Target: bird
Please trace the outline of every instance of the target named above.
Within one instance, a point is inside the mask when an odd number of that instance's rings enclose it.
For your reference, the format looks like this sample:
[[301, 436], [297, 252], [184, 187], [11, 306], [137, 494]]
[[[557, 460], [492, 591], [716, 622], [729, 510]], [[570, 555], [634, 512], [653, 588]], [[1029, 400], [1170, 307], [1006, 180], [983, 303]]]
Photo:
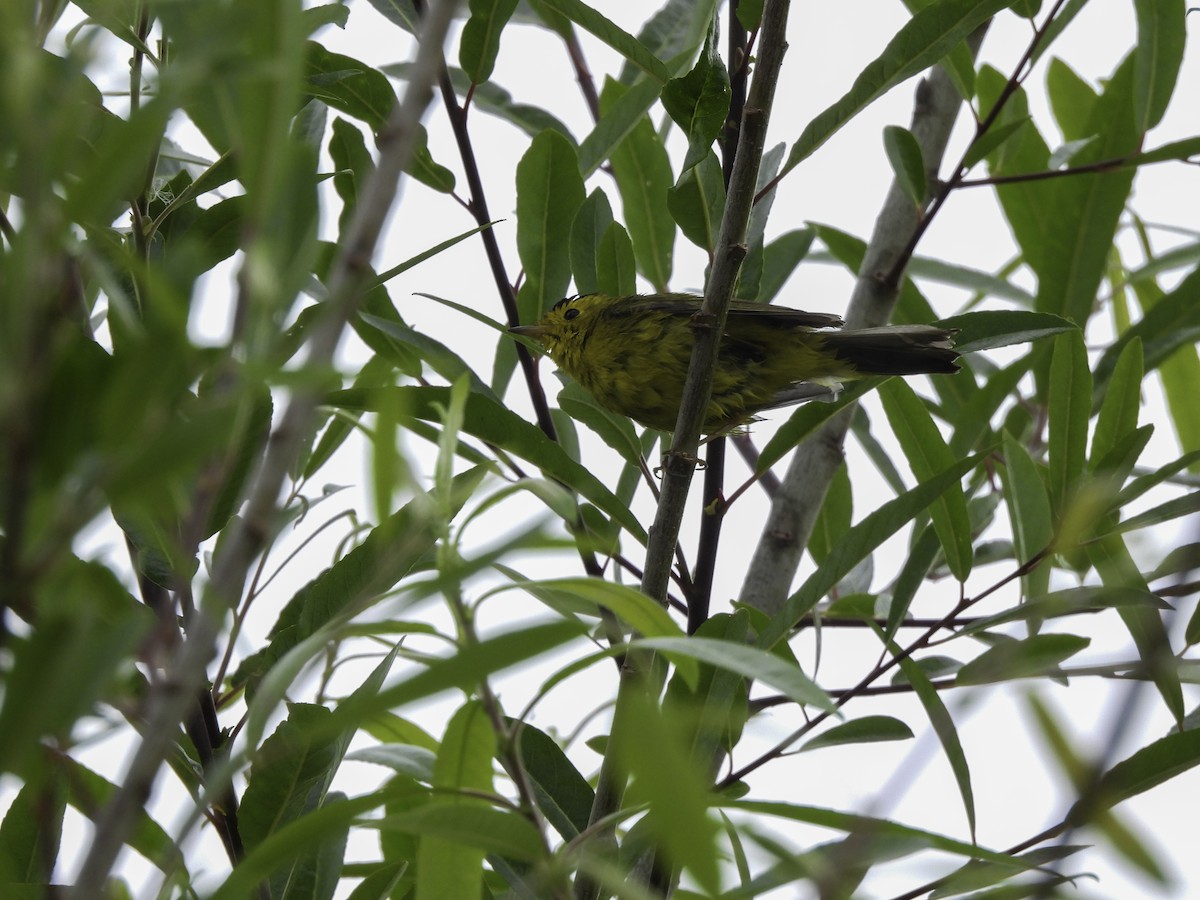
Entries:
[[[812, 393], [797, 389], [802, 382], [832, 385], [870, 375], [950, 374], [959, 371], [952, 331], [929, 325], [900, 325], [843, 330], [840, 316], [735, 299], [730, 306], [718, 350], [711, 395], [701, 432], [710, 436], [729, 432], [758, 419], [757, 413], [797, 402]], [[559, 368], [589, 392], [600, 406], [660, 431], [674, 431], [690, 361], [702, 298], [694, 294], [668, 293], [622, 296], [594, 293], [567, 297], [555, 303], [536, 324], [515, 326], [509, 332], [536, 340]]]

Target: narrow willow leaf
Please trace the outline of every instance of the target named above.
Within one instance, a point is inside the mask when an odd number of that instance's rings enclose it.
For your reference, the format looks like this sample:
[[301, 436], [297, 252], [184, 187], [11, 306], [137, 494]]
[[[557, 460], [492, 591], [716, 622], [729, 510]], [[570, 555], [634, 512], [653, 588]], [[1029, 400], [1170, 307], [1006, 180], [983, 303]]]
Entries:
[[1138, 33], [1135, 54], [1134, 93], [1134, 109], [1136, 125], [1143, 134], [1160, 122], [1172, 95], [1183, 59], [1186, 40], [1186, 0], [1135, 0]]
[[1055, 314], [1026, 311], [1002, 310], [972, 312], [941, 320], [937, 324], [941, 327], [958, 330], [954, 344], [961, 354], [1031, 342], [1055, 335], [1077, 330], [1073, 323]]
[[833, 402], [811, 401], [803, 405], [793, 413], [786, 423], [778, 429], [762, 450], [756, 465], [756, 472], [761, 473], [767, 471], [787, 453], [830, 418], [842, 411], [878, 385], [879, 379], [861, 379], [839, 392]]
[[538, 800], [538, 807], [549, 822], [565, 840], [570, 841], [587, 828], [595, 792], [553, 738], [527, 722], [508, 719], [508, 723], [518, 737], [517, 747], [525, 773], [530, 781]]
[[427, 747], [405, 744], [381, 744], [367, 746], [347, 754], [347, 760], [361, 761], [385, 766], [398, 773], [403, 774], [423, 783], [432, 783], [434, 766], [437, 755], [433, 750]]
[[[1018, 561], [1025, 564], [1049, 547], [1054, 535], [1052, 512], [1042, 474], [1022, 444], [1005, 431], [1003, 447], [1005, 466], [1005, 498], [1009, 511]], [[1022, 581], [1025, 596], [1029, 597], [1044, 592], [1050, 568], [1044, 565], [1038, 571], [1023, 576]]]
[[1058, 517], [1063, 515], [1074, 487], [1084, 470], [1091, 404], [1092, 378], [1082, 337], [1076, 332], [1057, 337], [1050, 369], [1048, 439], [1049, 485], [1052, 508]]
[[1001, 124], [997, 124], [973, 141], [964, 157], [964, 164], [967, 168], [971, 168], [990, 155], [1015, 135], [1031, 121], [1029, 117], [1015, 119]]
[[685, 170], [678, 181], [668, 192], [667, 203], [670, 213], [682, 232], [690, 241], [711, 254], [715, 248], [725, 204], [725, 189], [721, 167], [714, 153], [709, 152], [699, 163]]
[[1060, 663], [1086, 648], [1090, 643], [1090, 639], [1070, 634], [1037, 634], [1022, 640], [1006, 640], [990, 648], [978, 657], [963, 665], [956, 677], [956, 683], [963, 685], [974, 685], [1007, 681], [1056, 673]]
[[783, 289], [787, 281], [808, 253], [815, 235], [812, 229], [807, 227], [784, 233], [764, 246], [764, 259], [757, 300], [764, 303], [772, 303]]
[[[1134, 641], [1142, 660], [1160, 693], [1165, 705], [1177, 722], [1181, 722], [1184, 715], [1184, 705], [1179, 668], [1172, 662], [1170, 641], [1162, 615], [1158, 610], [1144, 606], [1124, 606], [1118, 608], [1118, 613]], [[1106, 587], [1148, 590], [1145, 580], [1120, 534], [1110, 534], [1086, 546], [1088, 557]]]
[[1055, 120], [1067, 141], [1076, 141], [1091, 137], [1088, 122], [1098, 96], [1096, 90], [1060, 58], [1056, 57], [1050, 61], [1047, 72], [1047, 93]]
[[548, 307], [565, 295], [570, 281], [570, 236], [572, 224], [586, 197], [575, 148], [557, 132], [547, 131], [535, 138], [517, 166], [517, 247], [526, 278], [519, 297], [522, 322], [536, 322]]
[[651, 638], [635, 641], [636, 645], [658, 650], [673, 660], [692, 658], [736, 673], [771, 686], [799, 704], [830, 711], [835, 708], [829, 696], [801, 671], [798, 665], [784, 660], [774, 653], [740, 643], [691, 636]]
[[926, 181], [926, 168], [921, 149], [911, 131], [902, 127], [893, 125], [884, 127], [883, 137], [885, 152], [897, 182], [915, 206], [919, 207], [923, 204], [928, 188]]
[[513, 586], [535, 594], [542, 592], [555, 592], [569, 595], [583, 601], [589, 606], [599, 606], [609, 609], [639, 634], [654, 637], [682, 637], [683, 632], [663, 606], [657, 603], [635, 588], [596, 578], [580, 577], [521, 582]]
[[[410, 811], [363, 821], [361, 825], [387, 831], [395, 830], [418, 836], [422, 839], [431, 838], [465, 848], [473, 848], [482, 854], [494, 853], [515, 860], [537, 860], [543, 853], [543, 845], [536, 829], [525, 816], [509, 810], [495, 809], [477, 802], [469, 805], [445, 806], [428, 803]], [[456, 883], [451, 873], [441, 872], [446, 880], [439, 879], [429, 884], [431, 890], [443, 886], [453, 887]], [[463, 895], [454, 893], [434, 893], [439, 897], [455, 897]], [[482, 879], [482, 865], [473, 873]], [[424, 869], [418, 865], [418, 877]]]
[[[674, 182], [670, 161], [662, 140], [647, 116], [643, 114], [626, 136], [612, 151], [609, 157], [621, 196], [625, 223], [628, 230], [639, 272], [658, 290], [666, 290], [670, 279], [675, 235], [675, 224], [667, 204], [668, 193]], [[601, 95], [602, 115], [622, 100], [623, 88], [610, 79]]]
[[578, 0], [539, 0], [546, 6], [560, 13], [610, 47], [661, 85], [670, 79], [671, 73], [665, 64], [635, 37], [622, 29], [593, 8]]
[[825, 495], [806, 548], [816, 563], [820, 564], [840, 541], [851, 526], [853, 508], [851, 483], [845, 461], [835, 471]]
[[487, 82], [491, 76], [499, 50], [501, 34], [517, 5], [517, 0], [468, 0], [469, 15], [460, 35], [459, 46], [459, 61], [462, 68], [475, 84]]
[[569, 254], [576, 289], [581, 294], [589, 294], [598, 291], [597, 261], [602, 237], [614, 220], [611, 206], [606, 195], [597, 187], [587, 197], [581, 205], [571, 226]]
[[678, 720], [667, 716], [648, 692], [631, 690], [628, 702], [622, 697], [623, 728], [614, 728], [610, 751], [633, 779], [625, 803], [647, 804], [647, 814], [640, 824], [664, 855], [668, 864], [686, 870], [709, 896], [718, 893], [717, 825], [709, 808], [711, 795], [710, 760], [697, 758], [692, 751], [689, 731]]
[[[658, 58], [665, 61], [672, 75], [677, 75], [694, 60], [711, 26], [717, 4], [716, 0], [666, 0], [649, 17], [637, 34], [638, 41]], [[627, 62], [620, 73], [619, 80], [626, 85], [634, 83], [641, 77], [638, 69], [633, 62]]]
[[[602, 107], [601, 118], [579, 146], [579, 164], [582, 175], [586, 178], [594, 174], [605, 161], [609, 159], [614, 151], [643, 120], [643, 116], [659, 98], [660, 88], [653, 80], [643, 79], [624, 92], [610, 105]], [[610, 93], [619, 93], [619, 88], [609, 88]]]
[[1076, 825], [1086, 824], [1098, 810], [1107, 809], [1170, 780], [1200, 763], [1200, 730], [1193, 729], [1170, 734], [1140, 749], [1127, 758], [1117, 763], [1102, 776], [1095, 795], [1077, 803], [1068, 814], [1067, 821]]
[[614, 296], [626, 296], [636, 292], [637, 267], [633, 244], [629, 234], [620, 223], [614, 222], [609, 224], [602, 236], [597, 252], [596, 267], [596, 291]]
[[1098, 471], [1101, 463], [1117, 445], [1136, 429], [1140, 409], [1144, 369], [1141, 340], [1135, 339], [1126, 344], [1105, 388], [1093, 437], [1088, 466], [1094, 471]]
[[685, 172], [707, 157], [715, 141], [724, 127], [729, 110], [731, 91], [728, 73], [715, 48], [715, 19], [698, 59], [691, 72], [670, 81], [662, 88], [661, 100], [668, 113], [684, 132], [688, 140], [688, 148], [680, 170]]
[[992, 433], [991, 420], [1006, 400], [1019, 400], [1018, 386], [1033, 364], [1033, 357], [1027, 354], [1010, 365], [991, 374], [986, 383], [981, 386], [962, 407], [955, 418], [955, 430], [949, 444], [952, 455], [961, 456], [977, 449], [980, 441], [995, 443], [987, 437]]
[[849, 744], [905, 740], [911, 739], [913, 734], [910, 728], [903, 722], [890, 716], [874, 715], [856, 719], [834, 726], [801, 746], [802, 751]]
[[[466, 791], [488, 793], [493, 789], [492, 759], [497, 749], [497, 739], [486, 709], [481, 701], [471, 700], [459, 708], [450, 719], [438, 750], [433, 772], [433, 785], [444, 790], [424, 807], [422, 812], [438, 809], [438, 814], [450, 818], [451, 814], [472, 816], [478, 811], [494, 812], [481, 797], [462, 795]], [[449, 836], [423, 831], [419, 841], [417, 857], [417, 898], [473, 897], [481, 893], [485, 850], [458, 834]]]
[[[920, 665], [910, 657], [899, 658], [900, 671], [911, 686], [925, 711], [950, 765], [958, 788], [972, 837], [975, 835], [976, 819], [973, 790], [969, 766], [962, 744], [952, 717]], [[894, 655], [899, 653], [899, 648], [889, 640], [888, 645]]]
[[[918, 481], [923, 483], [953, 465], [954, 458], [922, 401], [902, 379], [891, 379], [880, 387], [880, 396], [892, 428]], [[973, 558], [971, 539], [972, 535], [965, 498], [960, 484], [949, 485], [929, 510], [951, 573], [961, 582], [970, 574]]]
[[1140, 339], [1144, 348], [1144, 368], [1147, 373], [1155, 369], [1180, 348], [1195, 344], [1200, 338], [1200, 266], [1191, 272], [1171, 291], [1156, 301], [1141, 319], [1105, 350], [1095, 368], [1095, 384], [1101, 388], [1110, 377], [1126, 344], [1135, 339]]

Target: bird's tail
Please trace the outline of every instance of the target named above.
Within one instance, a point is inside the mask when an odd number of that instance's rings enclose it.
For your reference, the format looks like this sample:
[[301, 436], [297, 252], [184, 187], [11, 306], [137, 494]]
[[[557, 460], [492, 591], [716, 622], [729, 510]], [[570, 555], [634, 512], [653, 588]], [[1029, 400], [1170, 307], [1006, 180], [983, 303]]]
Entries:
[[953, 346], [953, 331], [925, 325], [898, 325], [823, 333], [826, 348], [861, 375], [951, 374], [958, 371], [957, 352]]

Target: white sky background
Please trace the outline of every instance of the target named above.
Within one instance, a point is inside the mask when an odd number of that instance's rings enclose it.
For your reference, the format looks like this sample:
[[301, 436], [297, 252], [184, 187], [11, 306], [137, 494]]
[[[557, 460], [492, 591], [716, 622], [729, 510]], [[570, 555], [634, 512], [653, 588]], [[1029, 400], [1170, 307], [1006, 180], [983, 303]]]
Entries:
[[[917, 742], [824, 750], [770, 763], [751, 779], [754, 796], [871, 813], [966, 839], [962, 802], [921, 708], [910, 698], [885, 697], [852, 703], [851, 716], [883, 712], [906, 720], [918, 735]], [[982, 701], [965, 710], [960, 693], [942, 694], [958, 724], [973, 777], [981, 843], [999, 850], [1057, 821], [1072, 798], [1024, 713], [1019, 686], [971, 694]], [[793, 3], [784, 78], [777, 93], [768, 144], [794, 141], [806, 122], [839, 97], [908, 17], [899, 1]], [[909, 124], [915, 81], [910, 81], [870, 107], [781, 183], [767, 237], [817, 221], [867, 238], [891, 178], [880, 135], [885, 124]], [[442, 295], [500, 319], [504, 316], [478, 239], [468, 240], [390, 283], [392, 299], [409, 322], [449, 345], [488, 379], [496, 335], [412, 292]], [[1195, 859], [1194, 811], [1200, 803], [1200, 773], [1193, 771], [1118, 809], [1173, 871], [1177, 889], [1167, 896], [1102, 850], [1075, 865], [1103, 876], [1083, 897], [1200, 897], [1200, 862]], [[583, 139], [591, 124], [560, 41], [545, 30], [512, 26], [505, 33], [494, 79], [520, 101], [547, 107]], [[993, 272], [1014, 255], [1014, 246], [989, 189], [975, 189], [955, 194], [918, 247], [918, 253]], [[1054, 52], [1092, 83], [1110, 74], [1134, 41], [1133, 8], [1127, 0], [1093, 0], [1055, 45]], [[511, 278], [517, 276], [513, 173], [529, 139], [507, 124], [474, 110], [470, 126], [492, 216], [507, 219], [496, 228]], [[447, 198], [408, 181], [375, 264], [382, 270], [474, 225], [467, 212]], [[1169, 163], [1139, 172], [1135, 204], [1146, 220], [1194, 226], [1200, 204], [1200, 171]], [[1106, 681], [1075, 679], [1069, 689], [1037, 684], [1042, 697], [1071, 724], [1077, 749], [1088, 750], [1105, 735], [1121, 691]], [[327, 29], [317, 37], [330, 48], [377, 66], [410, 59], [410, 39], [361, 0], [355, 0], [347, 30]], [[756, 488], [739, 500], [725, 520], [713, 612], [727, 611], [765, 517], [766, 501]], [[564, 734], [616, 688], [612, 667], [604, 664], [560, 686], [536, 712], [533, 724]], [[826, 688], [849, 686], [876, 660], [879, 645], [866, 633], [826, 630], [817, 680]], [[853, 279], [839, 265], [804, 263], [778, 299], [784, 305], [841, 313]], [[281, 603], [331, 561], [337, 528], [286, 570], [276, 589], [262, 599], [240, 651], [252, 650], [273, 622]], [[353, 487], [316, 509], [306, 533], [331, 514], [349, 506], [370, 517], [367, 451], [358, 443], [347, 448], [322, 478]], [[1147, 139], [1147, 148], [1199, 132], [1200, 57], [1191, 46], [1167, 119]], [[981, 57], [1007, 74], [1017, 62], [1030, 36], [1027, 23], [1006, 14], [990, 30]], [[869, 460], [852, 444], [849, 455], [857, 521], [891, 496]], [[757, 719], [735, 758], [744, 763], [801, 722], [795, 710], [782, 708]], [[578, 646], [498, 684], [510, 715], [547, 675], [580, 652]], [[1132, 658], [1127, 634], [1113, 618], [1070, 626], [1097, 628], [1085, 659], [1100, 662]], [[939, 873], [919, 857], [867, 882], [863, 896], [889, 897]], [[494, 632], [541, 609], [510, 591], [483, 604], [480, 623]], [[443, 111], [436, 99], [426, 119], [434, 158], [455, 172], [465, 197], [462, 171]], [[673, 289], [701, 289], [705, 255], [681, 238], [676, 244]], [[227, 295], [213, 277], [196, 330], [217, 339], [228, 329]], [[1140, 707], [1131, 749], [1165, 733], [1171, 722], [1151, 689]], [[534, 504], [510, 504], [473, 533], [484, 544], [540, 512]], [[1027, 81], [1035, 119], [1051, 146], [1062, 140], [1042, 104], [1047, 56]], [[1178, 454], [1158, 396], [1150, 396], [1150, 412], [1161, 424], [1143, 463], [1162, 462]], [[436, 735], [461, 698], [446, 697], [403, 712]], [[384, 769], [348, 762], [334, 787], [358, 794], [382, 780]], [[620, 70], [620, 59], [588, 35], [579, 34], [597, 83]], [[169, 778], [162, 780], [150, 810], [170, 829], [177, 825], [181, 799]], [[569, 551], [549, 560], [524, 560], [527, 576], [583, 574]], [[940, 615], [957, 596], [956, 585], [940, 584], [919, 596], [915, 614]], [[893, 576], [906, 547], [904, 534], [876, 553], [876, 589]], [[647, 14], [641, 3], [599, 3], [604, 14], [635, 34]], [[207, 833], [194, 847], [192, 871], [225, 867], [220, 847]], [[599, 442], [585, 444], [585, 463], [603, 478], [621, 462]], [[966, 295], [937, 285], [921, 284], [940, 315], [952, 315]], [[87, 762], [117, 780], [120, 742], [104, 742]], [[761, 826], [802, 846], [838, 835], [790, 830], [781, 822]], [[127, 855], [128, 873], [146, 897], [156, 883], [150, 871]], [[977, 592], [1009, 571], [1004, 565], [976, 570], [967, 593]], [[1141, 552], [1154, 563], [1176, 542], [1170, 527]], [[570, 755], [587, 775], [600, 760], [579, 742]], [[375, 859], [372, 837], [352, 836], [353, 859]], [[947, 158], [957, 159], [970, 135], [962, 116]], [[747, 473], [732, 451], [726, 484], [735, 488]], [[347, 372], [365, 357], [353, 339], [342, 350]], [[616, 186], [601, 172], [587, 186], [602, 186], [619, 212]], [[121, 555], [121, 543], [98, 535], [95, 552]], [[877, 405], [870, 406], [876, 437], [886, 440], [886, 421]], [[694, 515], [688, 515], [684, 540], [689, 560], [694, 559]], [[518, 377], [508, 394], [515, 408], [528, 409]], [[427, 603], [415, 615], [448, 625], [440, 610]], [[761, 446], [784, 413], [754, 428]], [[794, 642], [805, 663], [813, 661], [811, 637]], [[339, 686], [349, 690], [365, 670], [348, 670]], [[557, 385], [545, 361], [542, 379], [552, 397]], [[324, 237], [333, 237], [337, 206], [331, 205]], [[646, 522], [653, 512], [644, 492], [638, 512]], [[184, 130], [179, 139], [186, 149], [204, 153]], [[409, 445], [419, 461], [432, 456], [415, 440]], [[602, 718], [585, 729], [585, 737], [605, 732]], [[677, 132], [671, 144], [674, 164], [681, 158]], [[1181, 239], [1158, 235], [1159, 250]], [[997, 610], [1014, 598], [1010, 593], [986, 609]], [[897, 449], [896, 464], [913, 484]], [[295, 544], [288, 538], [278, 560]]]

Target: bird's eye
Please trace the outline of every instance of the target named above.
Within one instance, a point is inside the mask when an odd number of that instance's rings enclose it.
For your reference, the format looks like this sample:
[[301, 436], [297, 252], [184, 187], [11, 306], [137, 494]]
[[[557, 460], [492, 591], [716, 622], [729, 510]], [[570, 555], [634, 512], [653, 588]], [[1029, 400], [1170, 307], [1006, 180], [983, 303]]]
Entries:
[[571, 307], [564, 312], [564, 319], [569, 321], [577, 317], [580, 313], [579, 308], [575, 307]]

